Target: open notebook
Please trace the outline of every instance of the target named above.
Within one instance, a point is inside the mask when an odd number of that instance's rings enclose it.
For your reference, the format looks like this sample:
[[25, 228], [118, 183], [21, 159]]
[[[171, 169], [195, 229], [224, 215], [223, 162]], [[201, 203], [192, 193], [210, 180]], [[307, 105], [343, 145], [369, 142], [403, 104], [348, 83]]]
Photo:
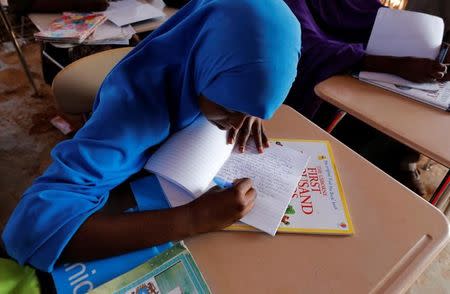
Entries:
[[[376, 19], [369, 40], [366, 50], [366, 54], [380, 56], [413, 57], [432, 59], [435, 60], [438, 56], [441, 48], [444, 31], [444, 24], [442, 18], [418, 12], [394, 10], [387, 8], [380, 8], [377, 14]], [[383, 73], [376, 73], [361, 71], [360, 78], [406, 86], [418, 89], [432, 91], [438, 90], [438, 85], [430, 83], [420, 84], [411, 82], [397, 76]]]
[[[278, 233], [330, 234], [335, 235], [352, 235], [354, 230], [343, 188], [335, 162], [331, 146], [328, 141], [271, 138], [271, 143], [309, 155], [310, 159], [305, 169], [284, 215], [281, 223], [278, 229]], [[239, 222], [230, 226], [225, 230], [246, 231], [254, 231], [254, 229]]]
[[[210, 123], [205, 117], [201, 116], [188, 127], [175, 134], [154, 153], [147, 163], [145, 168], [159, 176], [160, 181], [167, 197], [172, 206], [182, 205], [193, 200], [215, 185], [212, 181], [215, 177], [227, 182], [232, 182], [236, 179], [246, 177], [253, 179], [257, 196], [254, 208], [241, 221], [274, 236], [278, 227], [308, 160], [308, 156], [302, 154], [294, 150], [283, 148], [274, 144], [262, 154], [258, 154], [256, 148], [250, 145], [244, 154], [233, 152], [233, 145], [226, 145], [226, 133]], [[187, 194], [191, 197], [177, 197]]]
[[402, 95], [423, 103], [428, 104], [435, 107], [446, 111], [450, 111], [450, 82], [443, 82], [437, 83], [438, 89], [437, 91], [426, 91], [410, 87], [398, 85], [390, 83], [376, 81], [368, 79], [360, 79], [360, 80], [365, 82], [385, 89]]
[[[366, 50], [366, 54], [381, 56], [410, 57], [424, 58], [436, 60], [441, 59], [446, 56], [439, 53], [446, 52], [447, 48], [443, 47], [442, 43], [444, 31], [444, 23], [442, 18], [422, 13], [381, 8], [378, 12], [370, 37]], [[414, 99], [437, 107], [446, 110], [450, 107], [449, 83], [414, 83], [394, 75], [383, 73], [361, 71], [358, 76], [360, 80], [398, 93]]]

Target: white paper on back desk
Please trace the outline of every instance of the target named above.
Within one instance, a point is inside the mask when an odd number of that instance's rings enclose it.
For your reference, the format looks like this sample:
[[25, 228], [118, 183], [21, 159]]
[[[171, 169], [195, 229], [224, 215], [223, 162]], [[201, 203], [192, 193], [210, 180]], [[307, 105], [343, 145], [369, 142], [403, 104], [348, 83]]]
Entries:
[[[417, 12], [380, 8], [377, 14], [367, 47], [366, 52], [369, 55], [405, 57], [414, 57], [431, 59], [435, 60], [439, 53], [442, 43], [444, 31], [444, 23], [442, 18], [435, 16]], [[428, 91], [435, 91], [439, 89], [439, 85], [432, 83], [421, 84], [413, 83], [397, 76], [386, 74], [368, 72], [362, 71], [359, 76], [362, 79], [383, 82], [405, 86]]]
[[309, 157], [297, 151], [274, 145], [266, 149], [263, 154], [258, 154], [254, 145], [250, 144], [244, 154], [233, 152], [233, 145], [226, 145], [226, 132], [219, 129], [208, 121], [205, 117], [201, 116], [186, 128], [173, 135], [153, 154], [144, 167], [157, 175], [168, 200], [172, 207], [182, 205], [194, 200], [214, 185], [213, 178], [217, 176], [227, 181], [232, 181], [239, 178], [247, 177], [252, 179], [257, 195], [254, 207], [241, 221], [274, 236], [303, 171], [308, 161]]
[[108, 20], [97, 28], [92, 35], [83, 42], [84, 44], [93, 45], [104, 45], [108, 44], [127, 45], [129, 44], [129, 39], [136, 33], [131, 25], [120, 27]]
[[143, 0], [142, 1], [134, 0], [117, 0], [115, 1], [109, 1], [110, 4], [108, 8], [104, 13], [108, 18], [112, 22], [119, 26], [121, 26], [151, 19], [164, 17], [165, 15], [161, 10], [155, 7]]

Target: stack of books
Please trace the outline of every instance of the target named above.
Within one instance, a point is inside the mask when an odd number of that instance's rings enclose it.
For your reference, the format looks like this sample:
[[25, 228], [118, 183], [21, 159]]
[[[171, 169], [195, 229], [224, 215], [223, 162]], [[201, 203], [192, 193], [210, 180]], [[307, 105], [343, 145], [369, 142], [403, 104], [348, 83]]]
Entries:
[[67, 12], [62, 14], [63, 15], [52, 22], [47, 30], [42, 31], [35, 34], [35, 38], [38, 40], [45, 41], [67, 43], [74, 43], [78, 44], [81, 43], [93, 33], [96, 28], [106, 21], [106, 16], [100, 13], [73, 13]]

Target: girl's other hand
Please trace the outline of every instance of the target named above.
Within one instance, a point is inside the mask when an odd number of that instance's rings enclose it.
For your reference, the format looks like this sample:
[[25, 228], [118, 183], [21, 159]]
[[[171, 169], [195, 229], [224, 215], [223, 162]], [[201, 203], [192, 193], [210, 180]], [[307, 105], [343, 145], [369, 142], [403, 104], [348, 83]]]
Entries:
[[264, 130], [263, 124], [263, 120], [259, 118], [251, 116], [247, 116], [244, 121], [241, 127], [238, 129], [233, 128], [228, 131], [228, 144], [232, 144], [235, 140], [240, 152], [245, 152], [245, 148], [250, 137], [252, 137], [255, 143], [257, 149], [259, 153], [263, 153], [264, 149], [269, 147], [269, 142]]
[[224, 228], [234, 223], [243, 217], [253, 208], [256, 196], [256, 192], [252, 185], [252, 180], [245, 178], [236, 180], [233, 187], [226, 189], [222, 189], [217, 186], [212, 188], [194, 201], [186, 205], [190, 210], [193, 228], [192, 231], [196, 234], [219, 230]]
[[446, 79], [446, 77], [448, 81], [447, 72], [447, 66], [438, 62], [434, 60], [422, 58], [408, 57], [402, 57], [398, 59], [397, 70], [397, 74], [402, 77], [413, 82], [420, 83], [434, 82], [437, 80], [442, 81]]

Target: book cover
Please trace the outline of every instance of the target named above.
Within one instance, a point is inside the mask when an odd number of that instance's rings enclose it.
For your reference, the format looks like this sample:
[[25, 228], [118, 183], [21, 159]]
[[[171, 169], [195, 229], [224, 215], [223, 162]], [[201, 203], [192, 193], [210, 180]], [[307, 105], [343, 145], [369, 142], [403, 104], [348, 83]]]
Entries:
[[[277, 232], [290, 233], [327, 234], [344, 235], [350, 235], [354, 233], [353, 225], [350, 216], [343, 189], [335, 163], [330, 143], [328, 141], [306, 140], [271, 139], [271, 144], [275, 144], [288, 148], [294, 149], [311, 157], [306, 169], [304, 170]], [[238, 230], [245, 231], [254, 230], [250, 227], [242, 223], [237, 223], [225, 229], [228, 230]]]
[[114, 293], [121, 294], [150, 293], [167, 294], [196, 293], [200, 294], [207, 293], [211, 293], [192, 256], [183, 243], [179, 242], [171, 248], [157, 256], [156, 256], [130, 271], [104, 284], [89, 293]]
[[172, 243], [165, 244], [137, 251], [122, 255], [93, 261], [68, 263], [57, 266], [51, 274], [54, 282], [57, 293], [85, 293], [127, 272], [155, 256], [163, 252], [172, 246]]
[[64, 12], [61, 17], [52, 22], [47, 30], [39, 32], [34, 35], [36, 39], [57, 42], [80, 43], [84, 41], [88, 36], [94, 32], [95, 28], [106, 20], [106, 18], [103, 14], [97, 13], [74, 13]]

